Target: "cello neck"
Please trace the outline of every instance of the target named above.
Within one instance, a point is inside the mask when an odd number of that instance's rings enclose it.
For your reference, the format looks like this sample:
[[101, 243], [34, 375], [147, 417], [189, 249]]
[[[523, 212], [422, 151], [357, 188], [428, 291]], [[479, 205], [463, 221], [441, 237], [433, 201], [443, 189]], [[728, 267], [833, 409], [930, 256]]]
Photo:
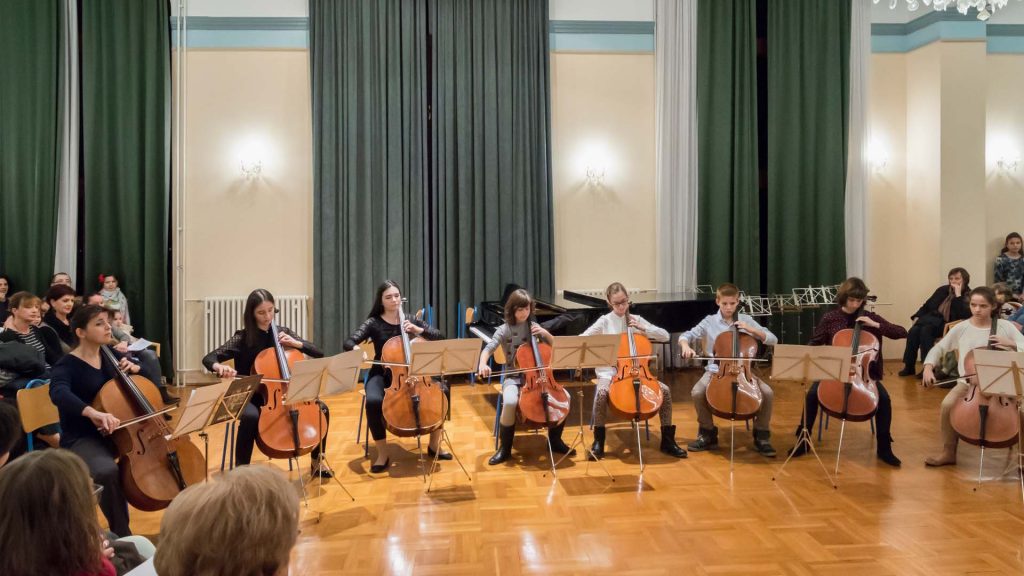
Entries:
[[[990, 327], [990, 337], [996, 336], [998, 328], [998, 316], [993, 315]], [[996, 345], [990, 342], [988, 346], [989, 350], [993, 350], [997, 348]]]
[[276, 321], [272, 320], [270, 325], [270, 329], [275, 351], [275, 355], [278, 363], [281, 377], [282, 380], [290, 380], [290, 372], [287, 360], [282, 345], [280, 344], [278, 328], [277, 329]]
[[400, 335], [402, 340], [404, 360], [406, 364], [411, 364], [411, 343], [408, 334], [404, 328], [405, 319], [403, 307], [404, 305], [404, 300], [402, 300], [398, 309], [399, 325]]

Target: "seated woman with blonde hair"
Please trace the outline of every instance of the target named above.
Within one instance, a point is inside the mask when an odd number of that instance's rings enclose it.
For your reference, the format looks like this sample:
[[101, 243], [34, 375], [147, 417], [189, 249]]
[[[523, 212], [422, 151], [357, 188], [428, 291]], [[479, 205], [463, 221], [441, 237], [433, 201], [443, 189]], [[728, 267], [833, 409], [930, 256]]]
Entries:
[[297, 540], [299, 505], [299, 494], [279, 470], [265, 466], [243, 466], [227, 472], [220, 480], [192, 485], [176, 497], [164, 514], [161, 524], [161, 540], [154, 559], [154, 566], [159, 576], [214, 576], [228, 574], [235, 576], [287, 575], [290, 552]]

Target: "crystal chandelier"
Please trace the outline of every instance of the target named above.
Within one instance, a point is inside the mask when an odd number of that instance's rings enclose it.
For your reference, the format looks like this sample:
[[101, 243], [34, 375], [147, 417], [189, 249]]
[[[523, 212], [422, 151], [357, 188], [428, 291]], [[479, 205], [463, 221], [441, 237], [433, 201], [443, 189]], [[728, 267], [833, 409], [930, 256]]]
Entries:
[[[957, 11], [964, 15], [968, 14], [969, 9], [973, 8], [977, 9], [978, 13], [977, 18], [982, 21], [987, 21], [995, 11], [1006, 6], [1009, 0], [905, 0], [909, 11], [916, 11], [921, 3], [927, 6], [932, 5], [935, 11], [942, 11], [952, 6], [956, 7]], [[895, 9], [899, 3], [899, 0], [889, 0], [889, 5], [890, 9]], [[876, 5], [881, 0], [873, 0]]]

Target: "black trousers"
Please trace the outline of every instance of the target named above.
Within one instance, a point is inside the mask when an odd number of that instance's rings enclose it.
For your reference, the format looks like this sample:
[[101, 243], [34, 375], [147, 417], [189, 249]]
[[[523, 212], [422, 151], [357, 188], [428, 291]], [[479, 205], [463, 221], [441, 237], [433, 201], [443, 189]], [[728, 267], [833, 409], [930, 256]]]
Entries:
[[908, 331], [908, 336], [903, 359], [904, 365], [906, 369], [913, 371], [919, 354], [922, 363], [934, 345], [936, 339], [941, 337], [945, 324], [942, 318], [934, 316], [924, 316], [918, 318]]
[[[266, 403], [262, 394], [254, 394], [249, 403], [245, 406], [237, 424], [235, 454], [235, 465], [248, 465], [251, 461], [255, 440], [258, 433], [258, 427], [261, 408]], [[326, 429], [324, 439], [311, 453], [312, 459], [318, 459], [322, 451], [326, 450]], [[319, 408], [326, 418], [329, 426], [330, 414], [325, 403], [318, 401]]]
[[120, 537], [131, 535], [128, 507], [121, 485], [118, 465], [116, 463], [108, 440], [92, 437], [84, 437], [76, 440], [65, 447], [80, 457], [86, 464], [93, 481], [103, 487], [99, 500], [99, 505], [109, 525], [109, 529]]
[[[376, 441], [385, 440], [387, 432], [383, 414], [382, 406], [386, 388], [390, 386], [390, 379], [378, 373], [368, 379], [365, 386], [366, 417], [371, 436]], [[450, 404], [450, 391], [447, 385], [442, 385], [442, 389]]]
[[[879, 395], [878, 408], [875, 415], [877, 444], [880, 450], [885, 444], [886, 448], [892, 441], [890, 432], [891, 428], [892, 414], [891, 400], [888, 392], [882, 383], [876, 382]], [[807, 395], [805, 405], [806, 424], [809, 430], [813, 431], [814, 423], [819, 410], [818, 389], [819, 382], [814, 382], [810, 388]], [[796, 429], [799, 434], [800, 426]]]

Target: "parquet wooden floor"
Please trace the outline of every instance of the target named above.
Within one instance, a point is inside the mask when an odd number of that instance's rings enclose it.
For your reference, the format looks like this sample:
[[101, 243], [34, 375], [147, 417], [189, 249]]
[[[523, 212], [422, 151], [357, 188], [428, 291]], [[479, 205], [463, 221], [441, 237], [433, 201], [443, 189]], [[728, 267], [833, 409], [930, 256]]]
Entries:
[[[609, 427], [607, 467], [615, 482], [580, 456], [559, 468], [557, 481], [548, 473], [544, 437], [523, 432], [516, 437], [513, 463], [491, 467], [485, 463], [493, 451], [494, 392], [490, 386], [454, 385], [453, 419], [448, 427], [455, 449], [473, 478], [469, 482], [454, 462], [444, 462], [427, 494], [416, 461], [414, 440], [393, 445], [391, 473], [370, 478], [362, 446], [354, 444], [361, 396], [355, 393], [328, 400], [332, 414], [328, 453], [342, 481], [357, 499], [352, 503], [333, 482], [323, 484], [322, 495], [312, 486], [291, 568], [291, 574], [331, 575], [608, 574], [912, 574], [1024, 574], [1024, 504], [1015, 474], [1004, 474], [1007, 450], [987, 451], [984, 475], [988, 481], [975, 491], [979, 450], [962, 446], [959, 466], [926, 470], [923, 459], [938, 449], [938, 409], [945, 390], [922, 390], [915, 379], [896, 377], [893, 363], [884, 378], [894, 402], [894, 451], [904, 462], [901, 470], [875, 462], [873, 438], [867, 423], [847, 425], [837, 490], [832, 488], [812, 456], [792, 461], [774, 482], [800, 416], [802, 387], [788, 383], [777, 386], [772, 430], [780, 458], [766, 459], [751, 451], [751, 434], [740, 424], [736, 429], [735, 470], [730, 474], [727, 427], [720, 422], [722, 449], [676, 460], [657, 452], [660, 431], [655, 419], [643, 455], [649, 464], [641, 480], [628, 423]], [[693, 369], [668, 373], [680, 443], [694, 439], [697, 423], [688, 391], [700, 373]], [[827, 467], [833, 468], [840, 426], [835, 420], [818, 447]], [[131, 511], [135, 532], [156, 535], [161, 514]], [[223, 430], [211, 431], [211, 461], [218, 469]], [[584, 401], [587, 416], [594, 391], [588, 385]], [[565, 436], [570, 441], [577, 429], [568, 427]], [[579, 423], [577, 406], [569, 422]], [[287, 470], [286, 461], [269, 463]], [[254, 464], [269, 465], [261, 455]]]

